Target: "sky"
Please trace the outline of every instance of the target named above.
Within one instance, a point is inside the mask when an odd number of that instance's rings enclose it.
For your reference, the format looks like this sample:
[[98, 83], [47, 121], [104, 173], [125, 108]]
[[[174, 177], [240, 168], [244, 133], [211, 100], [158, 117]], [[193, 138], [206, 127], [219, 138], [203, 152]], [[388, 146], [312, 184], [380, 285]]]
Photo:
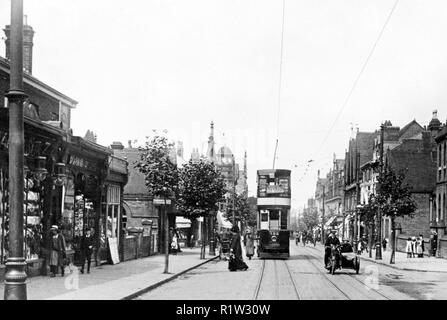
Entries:
[[[432, 110], [437, 109], [440, 122], [446, 121], [447, 88], [447, 2], [443, 0], [400, 0], [349, 100], [345, 101], [394, 5], [395, 0], [285, 0], [282, 63], [281, 46], [283, 2], [278, 0], [76, 0], [24, 0], [24, 11], [36, 33], [34, 39], [33, 76], [80, 102], [72, 112], [72, 126], [75, 135], [84, 136], [88, 129], [97, 133], [98, 143], [108, 146], [114, 141], [134, 141], [134, 145], [142, 145], [153, 129], [167, 130], [174, 141], [183, 141], [187, 158], [194, 147], [205, 154], [210, 122], [215, 122], [215, 138], [218, 146], [226, 145], [231, 148], [237, 161], [242, 163], [245, 150], [248, 158], [249, 194], [256, 194], [256, 169], [272, 168], [276, 139], [278, 144], [275, 168], [292, 169], [292, 206], [301, 208], [314, 193], [318, 169], [324, 176], [331, 167], [334, 154], [343, 159], [353, 126], [362, 131], [375, 131], [385, 119], [401, 127], [414, 119], [424, 126], [432, 119]], [[0, 0], [0, 27], [10, 23], [10, 1]], [[0, 55], [5, 56], [4, 42], [0, 40]]]

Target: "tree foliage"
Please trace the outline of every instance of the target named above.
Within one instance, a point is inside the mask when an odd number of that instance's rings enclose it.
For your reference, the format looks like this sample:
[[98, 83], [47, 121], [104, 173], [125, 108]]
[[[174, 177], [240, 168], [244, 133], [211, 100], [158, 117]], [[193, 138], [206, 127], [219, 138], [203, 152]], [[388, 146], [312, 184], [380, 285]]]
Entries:
[[319, 224], [319, 220], [318, 213], [316, 209], [317, 208], [310, 208], [303, 210], [302, 217], [300, 220], [300, 225], [304, 226], [306, 229], [301, 231], [309, 230], [309, 231]]
[[375, 195], [371, 194], [368, 199], [368, 203], [356, 209], [361, 220], [362, 221], [366, 223], [374, 223], [377, 211], [377, 204], [374, 200], [374, 196]]
[[234, 209], [235, 217], [236, 221], [240, 221], [244, 223], [250, 220], [251, 210], [250, 205], [248, 201], [248, 197], [245, 192], [241, 194], [235, 194], [233, 203], [233, 194], [230, 196], [226, 210], [225, 217], [231, 220]]
[[210, 214], [211, 211], [217, 210], [217, 204], [223, 200], [223, 197], [226, 192], [224, 180], [213, 164], [200, 159], [200, 160], [196, 162], [191, 160], [180, 169], [179, 182], [179, 194], [177, 204], [178, 209], [182, 211], [186, 217], [192, 219]]
[[378, 186], [376, 195], [372, 197], [372, 205], [376, 208], [380, 209], [383, 215], [393, 218], [404, 216], [412, 216], [417, 208], [416, 203], [411, 194], [411, 187], [404, 183], [405, 175], [403, 171], [397, 173], [390, 168], [386, 168], [378, 177]]
[[175, 196], [178, 191], [179, 179], [179, 173], [176, 165], [171, 160], [170, 155], [170, 151], [174, 146], [174, 144], [169, 142], [167, 138], [156, 134], [153, 138], [147, 141], [144, 148], [140, 148], [140, 161], [137, 162], [135, 168], [145, 175], [145, 183], [152, 195], [158, 197], [166, 197], [171, 198]]

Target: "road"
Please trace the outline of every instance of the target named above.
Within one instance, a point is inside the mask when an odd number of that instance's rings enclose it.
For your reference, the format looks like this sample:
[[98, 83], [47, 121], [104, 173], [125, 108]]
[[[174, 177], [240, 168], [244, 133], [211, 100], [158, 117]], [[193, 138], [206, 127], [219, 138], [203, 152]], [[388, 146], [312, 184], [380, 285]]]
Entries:
[[359, 275], [350, 269], [337, 270], [335, 275], [331, 275], [322, 267], [323, 255], [323, 249], [321, 245], [304, 247], [291, 242], [291, 257], [287, 260], [259, 259], [255, 257], [251, 260], [245, 259], [249, 267], [248, 271], [228, 272], [228, 262], [215, 260], [185, 274], [177, 279], [136, 298], [140, 300], [271, 300], [385, 300], [431, 299], [445, 299], [447, 294], [445, 286], [447, 274], [402, 271], [362, 260]]

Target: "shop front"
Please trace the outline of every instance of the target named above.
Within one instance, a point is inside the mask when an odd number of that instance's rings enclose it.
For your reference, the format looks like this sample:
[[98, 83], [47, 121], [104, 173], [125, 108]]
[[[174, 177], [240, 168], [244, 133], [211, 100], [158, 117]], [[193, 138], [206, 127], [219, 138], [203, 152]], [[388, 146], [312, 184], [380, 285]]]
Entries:
[[[28, 277], [45, 273], [45, 260], [48, 254], [46, 242], [48, 238], [46, 235], [52, 222], [52, 215], [56, 209], [64, 181], [64, 163], [63, 165], [65, 132], [50, 125], [25, 117], [24, 124], [24, 135], [25, 139], [24, 150], [24, 201], [23, 206], [24, 224], [23, 228], [24, 244], [24, 254], [27, 264], [27, 270]], [[8, 148], [8, 116], [7, 109], [0, 109], [0, 235], [0, 269], [4, 269], [4, 265], [8, 257], [9, 249], [9, 241], [8, 236], [9, 230], [8, 189], [9, 163]], [[0, 272], [1, 279], [4, 272]]]

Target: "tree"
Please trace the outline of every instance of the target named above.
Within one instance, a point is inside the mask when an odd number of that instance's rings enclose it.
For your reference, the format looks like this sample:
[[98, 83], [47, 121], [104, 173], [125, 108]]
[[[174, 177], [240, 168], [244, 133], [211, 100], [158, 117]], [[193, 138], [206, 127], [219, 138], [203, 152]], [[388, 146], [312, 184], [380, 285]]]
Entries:
[[155, 135], [151, 140], [147, 141], [144, 148], [140, 148], [141, 153], [140, 158], [135, 167], [145, 176], [145, 183], [151, 195], [158, 198], [163, 198], [165, 201], [163, 219], [164, 226], [165, 266], [164, 273], [168, 273], [169, 257], [169, 221], [166, 206], [166, 198], [174, 198], [178, 191], [179, 174], [176, 166], [171, 160], [169, 154], [174, 145], [173, 143], [168, 142], [167, 138], [163, 136]]
[[[179, 191], [177, 205], [178, 209], [182, 211], [186, 217], [192, 220], [202, 216], [205, 219], [213, 214], [218, 208], [217, 204], [223, 200], [223, 197], [226, 192], [224, 180], [213, 164], [201, 159], [195, 163], [191, 160], [180, 169], [179, 182]], [[205, 259], [205, 241], [202, 242], [201, 259]], [[204, 240], [206, 232], [205, 229], [205, 222], [202, 231], [202, 239]]]
[[311, 231], [316, 226], [318, 226], [319, 222], [318, 213], [316, 209], [317, 208], [309, 208], [303, 210], [302, 217], [300, 220], [300, 225], [305, 227], [305, 229], [301, 231]]
[[391, 168], [385, 166], [385, 170], [378, 175], [378, 184], [377, 193], [372, 198], [372, 206], [381, 211], [383, 215], [391, 218], [391, 227], [392, 231], [391, 238], [391, 243], [392, 251], [390, 260], [390, 264], [394, 264], [396, 242], [395, 229], [395, 221], [396, 217], [413, 216], [417, 207], [416, 203], [411, 194], [411, 188], [408, 184], [404, 184], [405, 175], [403, 171], [397, 173]]
[[[233, 202], [231, 197], [228, 204], [225, 216], [227, 219], [231, 219], [233, 211], [234, 210], [235, 216], [235, 221], [241, 221], [241, 224], [245, 226], [249, 225], [253, 225], [253, 214], [252, 209], [249, 202], [247, 193], [243, 192], [242, 194], [235, 194], [234, 201], [234, 208], [233, 207]], [[254, 217], [256, 221], [256, 213]]]
[[374, 195], [371, 194], [368, 199], [368, 203], [365, 204], [358, 208], [357, 207], [357, 212], [360, 218], [360, 221], [363, 221], [367, 227], [368, 233], [368, 238], [369, 256], [372, 257], [372, 253], [373, 233], [376, 215], [377, 211], [377, 207], [374, 201]]

